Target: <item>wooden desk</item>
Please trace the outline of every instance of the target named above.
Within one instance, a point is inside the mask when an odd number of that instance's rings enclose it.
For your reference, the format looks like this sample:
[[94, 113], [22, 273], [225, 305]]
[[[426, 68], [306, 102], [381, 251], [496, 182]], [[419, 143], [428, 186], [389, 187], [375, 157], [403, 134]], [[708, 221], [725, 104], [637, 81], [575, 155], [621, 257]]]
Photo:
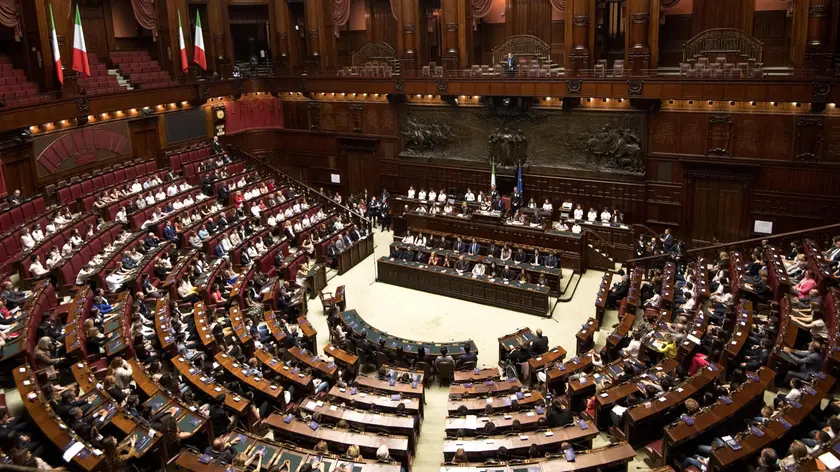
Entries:
[[233, 305], [229, 311], [229, 318], [232, 330], [242, 347], [250, 348], [252, 338], [250, 332], [246, 327], [239, 306]]
[[317, 347], [317, 332], [305, 316], [301, 316], [297, 318], [298, 326], [302, 334], [313, 347]]
[[[600, 448], [577, 452], [575, 462], [567, 462], [563, 457], [530, 460], [512, 465], [501, 464], [489, 467], [483, 464], [444, 465], [440, 467], [440, 472], [454, 472], [484, 470], [491, 470], [495, 472], [592, 472], [608, 470], [618, 472], [626, 472], [628, 463], [632, 461], [635, 456], [635, 450], [625, 441]], [[673, 472], [673, 470], [664, 471], [657, 468], [656, 472]]]
[[536, 370], [543, 369], [557, 362], [561, 362], [564, 360], [567, 353], [560, 345], [541, 355], [529, 359], [528, 363], [530, 367], [532, 382], [536, 375]]
[[763, 366], [757, 373], [758, 379], [749, 379], [740, 386], [739, 390], [730, 395], [731, 402], [727, 403], [719, 399], [715, 404], [692, 416], [694, 424], [690, 426], [683, 421], [678, 420], [665, 428], [665, 434], [662, 446], [662, 456], [665, 464], [669, 464], [683, 451], [703, 435], [725, 425], [739, 425], [736, 430], [743, 426], [743, 418], [754, 416], [764, 404], [763, 396], [764, 390], [768, 388], [777, 373]]
[[306, 423], [299, 419], [294, 419], [289, 423], [285, 423], [282, 416], [273, 413], [263, 422], [284, 437], [290, 438], [298, 442], [310, 443], [314, 444], [319, 441], [325, 441], [336, 449], [345, 450], [351, 445], [357, 445], [366, 457], [375, 457], [376, 451], [381, 445], [387, 446], [392, 457], [399, 460], [408, 468], [410, 461], [410, 451], [408, 438], [404, 436], [386, 436], [364, 433], [355, 433], [348, 430], [333, 429], [321, 426], [314, 430]]
[[746, 299], [742, 299], [736, 307], [734, 331], [729, 340], [719, 362], [724, 369], [731, 370], [735, 366], [730, 366], [730, 362], [733, 362], [738, 357], [746, 342], [753, 326], [753, 318], [752, 303]]
[[194, 322], [196, 327], [196, 330], [205, 349], [212, 353], [217, 351], [218, 349], [215, 338], [210, 328], [210, 324], [207, 318], [205, 308], [203, 302], [198, 302], [194, 304], [193, 311]]
[[762, 449], [785, 437], [789, 431], [793, 429], [811, 413], [813, 409], [818, 407], [822, 399], [826, 396], [833, 386], [835, 381], [833, 377], [826, 375], [824, 379], [818, 380], [814, 386], [815, 393], [811, 395], [803, 392], [800, 402], [801, 408], [787, 407], [781, 417], [794, 428], [788, 429], [777, 419], [762, 427], [764, 434], [761, 438], [748, 431], [740, 433], [743, 437], [739, 441], [742, 447], [737, 452], [729, 447], [725, 447], [712, 451], [709, 464], [709, 470], [715, 472], [743, 466], [752, 461], [755, 455], [759, 454]]
[[306, 282], [309, 293], [309, 298], [312, 299], [316, 298], [321, 291], [327, 286], [326, 273], [326, 265], [322, 263], [317, 263], [308, 272], [305, 277]]
[[546, 371], [548, 384], [554, 391], [565, 391], [564, 383], [568, 377], [574, 374], [582, 372], [588, 372], [592, 367], [592, 363], [591, 354], [588, 353], [581, 356], [576, 356], [562, 363], [558, 363]]
[[532, 392], [522, 392], [522, 398], [518, 400], [516, 394], [500, 396], [487, 397], [492, 400], [489, 404], [485, 398], [470, 398], [458, 400], [449, 400], [447, 404], [448, 415], [452, 416], [456, 414], [461, 406], [466, 406], [468, 414], [475, 413], [481, 413], [485, 411], [486, 405], [490, 404], [495, 411], [512, 411], [512, 400], [516, 398], [520, 408], [529, 408], [538, 404], [543, 405], [545, 401], [541, 393], [537, 391]]
[[500, 362], [506, 358], [508, 353], [518, 346], [526, 346], [537, 336], [527, 327], [523, 327], [512, 333], [502, 336], [498, 338], [499, 350], [499, 358]]
[[580, 355], [583, 353], [593, 349], [595, 344], [594, 335], [599, 330], [600, 322], [594, 318], [589, 318], [588, 320], [575, 335], [576, 339], [576, 355]]
[[368, 342], [378, 347], [380, 338], [385, 338], [385, 349], [394, 354], [398, 346], [402, 346], [406, 357], [414, 357], [422, 345], [425, 349], [429, 364], [433, 363], [434, 359], [440, 356], [442, 347], [446, 347], [449, 355], [457, 359], [461, 355], [465, 353], [464, 345], [469, 344], [472, 352], [478, 355], [478, 348], [472, 340], [440, 343], [415, 341], [396, 337], [382, 331], [370, 325], [354, 310], [349, 310], [339, 313], [339, 319], [346, 328], [357, 334], [366, 333]]
[[[260, 373], [252, 373], [247, 365], [242, 365], [237, 362], [226, 354], [220, 352], [215, 355], [215, 360], [224, 368], [227, 373], [246, 385], [256, 392], [260, 393], [264, 396], [277, 401], [284, 390], [272, 382], [267, 381]], [[236, 402], [240, 398], [236, 396], [232, 399]]]
[[498, 367], [494, 367], [492, 368], [477, 369], [465, 371], [455, 371], [454, 376], [455, 374], [454, 383], [475, 382], [482, 382], [489, 379], [500, 378], [501, 375]]
[[374, 244], [373, 239], [370, 235], [355, 242], [340, 253], [338, 255], [338, 265], [337, 263], [338, 274], [341, 275], [345, 273], [369, 256], [373, 254], [374, 250]]
[[358, 373], [358, 364], [359, 358], [355, 354], [351, 354], [338, 347], [328, 343], [323, 349], [323, 353], [326, 355], [334, 358], [336, 363], [349, 371], [349, 372]]
[[561, 251], [561, 261], [564, 267], [571, 268], [581, 273], [586, 271], [585, 253], [586, 243], [586, 235], [556, 232], [552, 231], [536, 230], [525, 227], [475, 221], [471, 218], [460, 219], [410, 213], [405, 216], [409, 227], [413, 230], [442, 232], [498, 241], [503, 241], [518, 245], [542, 247]]
[[716, 364], [712, 363], [702, 369], [695, 376], [654, 399], [649, 400], [650, 408], [644, 404], [638, 405], [628, 409], [624, 415], [624, 432], [631, 445], [640, 445], [646, 443], [653, 437], [657, 437], [661, 427], [673, 420], [673, 416], [684, 406], [684, 402], [709, 385], [722, 374], [722, 369]]
[[453, 396], [468, 397], [509, 394], [520, 390], [522, 386], [518, 379], [514, 378], [512, 379], [500, 379], [494, 380], [490, 379], [477, 383], [466, 383], [450, 385], [449, 395], [451, 399]]
[[502, 447], [507, 448], [509, 454], [521, 456], [523, 452], [527, 456], [528, 450], [532, 444], [536, 444], [542, 454], [559, 451], [563, 442], [585, 443], [590, 447], [593, 438], [598, 435], [598, 431], [593, 422], [586, 422], [587, 429], [582, 429], [578, 425], [561, 428], [552, 428], [545, 432], [524, 432], [517, 436], [495, 436], [479, 439], [469, 439], [461, 438], [444, 440], [444, 456], [446, 460], [451, 460], [458, 449], [464, 449], [470, 460], [479, 460], [489, 457], [495, 457], [498, 449]]
[[390, 381], [360, 375], [353, 381], [360, 390], [367, 391], [373, 394], [381, 394], [389, 396], [394, 401], [418, 401], [419, 414], [423, 417], [425, 400], [422, 376], [417, 378], [412, 384], [401, 383], [395, 379], [393, 386]]
[[617, 403], [621, 400], [627, 398], [630, 394], [639, 390], [638, 382], [644, 378], [659, 373], [670, 374], [679, 366], [678, 362], [670, 358], [666, 358], [659, 364], [625, 382], [610, 387], [604, 390], [595, 397], [595, 419], [596, 423], [599, 427], [606, 428], [610, 426], [609, 410]]
[[479, 415], [469, 415], [465, 417], [447, 417], [445, 424], [446, 433], [448, 437], [456, 437], [459, 430], [466, 432], [468, 436], [473, 436], [480, 433], [484, 426], [489, 421], [495, 425], [495, 430], [500, 433], [507, 433], [511, 428], [514, 421], [519, 421], [521, 430], [524, 431], [530, 431], [538, 429], [538, 423], [541, 418], [545, 418], [545, 412], [539, 414], [534, 410], [513, 412], [503, 414], [494, 414], [489, 416]]
[[352, 425], [362, 426], [366, 431], [373, 432], [386, 431], [390, 434], [405, 436], [409, 439], [409, 446], [412, 451], [416, 447], [416, 436], [419, 432], [419, 418], [415, 416], [400, 416], [393, 414], [357, 410], [311, 398], [300, 401], [301, 408], [312, 413], [319, 412], [322, 417], [322, 421], [328, 420], [331, 425], [343, 420]]
[[403, 403], [407, 414], [416, 415], [422, 417], [422, 406], [418, 399], [409, 397], [396, 399], [390, 396], [378, 395], [361, 392], [353, 393], [353, 388], [346, 389], [333, 386], [329, 392], [328, 397], [334, 399], [338, 402], [345, 402], [355, 407], [368, 410], [375, 408], [380, 411], [395, 413], [398, 405]]
[[328, 363], [315, 354], [313, 354], [303, 349], [298, 346], [294, 346], [286, 352], [293, 358], [311, 368], [314, 374], [320, 374], [320, 376], [325, 377], [330, 380], [335, 380], [337, 375], [338, 368], [335, 363]]
[[171, 325], [169, 315], [169, 297], [164, 297], [157, 300], [154, 310], [155, 330], [161, 347], [166, 351], [174, 351], [175, 345], [175, 332]]
[[[13, 374], [16, 387], [29, 416], [46, 438], [50, 440], [62, 452], [72, 444], [78, 442], [84, 443], [55, 413], [45, 400], [39, 386], [35, 373], [27, 365], [14, 369]], [[81, 469], [91, 471], [99, 467], [102, 457], [92, 453], [93, 448], [87, 444], [80, 452], [72, 458], [72, 462]]]
[[282, 344], [286, 338], [286, 334], [283, 330], [280, 319], [277, 317], [273, 311], [269, 309], [264, 311], [264, 319], [267, 327], [274, 338], [276, 342], [280, 343]]
[[257, 349], [254, 354], [260, 363], [269, 368], [276, 374], [280, 376], [282, 381], [286, 384], [295, 386], [297, 392], [307, 394], [312, 391], [312, 376], [301, 373], [299, 369], [293, 369], [284, 364], [282, 360], [275, 358], [269, 353], [263, 349]]
[[494, 278], [486, 276], [475, 278], [469, 272], [459, 275], [454, 269], [432, 268], [424, 264], [390, 259], [382, 256], [378, 261], [378, 280], [387, 283], [474, 302], [547, 317], [549, 306], [549, 288], [516, 281], [504, 281], [498, 277]]
[[603, 277], [596, 296], [595, 305], [595, 318], [599, 323], [602, 322], [606, 309], [607, 296], [610, 289], [613, 275], [611, 272], [606, 272]]
[[194, 387], [204, 393], [208, 397], [213, 398], [220, 394], [225, 394], [225, 406], [236, 413], [241, 414], [245, 411], [250, 401], [239, 397], [225, 387], [216, 383], [216, 382], [182, 356], [179, 355], [172, 358], [172, 363], [176, 370]]

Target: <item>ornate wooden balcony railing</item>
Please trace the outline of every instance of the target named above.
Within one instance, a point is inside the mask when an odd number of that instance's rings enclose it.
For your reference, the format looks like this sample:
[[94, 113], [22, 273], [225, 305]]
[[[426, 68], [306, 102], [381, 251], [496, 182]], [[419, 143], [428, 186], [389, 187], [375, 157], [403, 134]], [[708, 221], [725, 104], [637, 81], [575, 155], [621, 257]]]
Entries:
[[704, 56], [710, 57], [719, 56], [734, 56], [739, 57], [746, 61], [758, 63], [762, 63], [762, 53], [763, 43], [752, 36], [738, 29], [728, 28], [718, 28], [707, 30], [700, 33], [686, 42], [683, 47], [683, 57], [682, 62], [688, 62]]
[[551, 47], [546, 43], [537, 37], [530, 35], [513, 35], [501, 44], [493, 49], [492, 54], [493, 64], [499, 64], [509, 53], [516, 57], [523, 57], [542, 58], [549, 61], [550, 55]]

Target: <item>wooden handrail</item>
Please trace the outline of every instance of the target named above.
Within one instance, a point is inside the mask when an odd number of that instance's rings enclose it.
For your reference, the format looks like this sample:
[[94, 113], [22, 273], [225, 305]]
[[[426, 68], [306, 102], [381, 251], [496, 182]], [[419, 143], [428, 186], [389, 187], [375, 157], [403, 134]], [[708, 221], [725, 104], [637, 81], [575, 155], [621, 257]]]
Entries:
[[[830, 230], [840, 230], [840, 223], [836, 224], [828, 225], [772, 235], [747, 239], [697, 248], [686, 251], [687, 256], [704, 252], [725, 249], [730, 247], [760, 243], [765, 240], [770, 241], [784, 238], [788, 238], [814, 232], [818, 232]], [[662, 255], [648, 256], [627, 260], [628, 264], [673, 257], [672, 254], [660, 254]]]
[[641, 228], [647, 232], [651, 235], [656, 238], [659, 238], [660, 234], [656, 232], [647, 226], [643, 224], [632, 224], [631, 226], [635, 228]]
[[332, 198], [290, 176], [281, 170], [254, 156], [238, 147], [229, 146], [229, 149], [247, 158], [258, 165], [265, 167], [278, 174], [294, 184], [304, 188], [309, 192], [318, 195], [329, 203], [346, 211], [351, 215], [358, 217], [369, 229], [373, 227], [370, 220], [360, 213], [343, 204], [339, 204]]

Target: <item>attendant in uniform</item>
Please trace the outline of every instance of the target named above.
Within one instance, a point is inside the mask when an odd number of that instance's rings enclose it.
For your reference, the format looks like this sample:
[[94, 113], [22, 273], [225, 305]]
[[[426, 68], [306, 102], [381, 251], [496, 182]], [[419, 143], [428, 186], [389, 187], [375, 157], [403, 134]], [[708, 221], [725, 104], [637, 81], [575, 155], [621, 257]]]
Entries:
[[407, 193], [407, 198], [412, 199], [416, 198], [415, 197], [415, 189], [412, 187], [414, 186], [410, 186]]
[[426, 194], [427, 196], [425, 189], [422, 189], [422, 187], [417, 196], [417, 199], [422, 201], [426, 200]]
[[510, 198], [512, 210], [517, 211], [523, 206], [523, 197], [519, 192], [518, 188], [514, 188], [513, 192]]
[[573, 217], [575, 221], [583, 220], [584, 216], [584, 212], [582, 208], [581, 204], [577, 204], [575, 209], [573, 213]]

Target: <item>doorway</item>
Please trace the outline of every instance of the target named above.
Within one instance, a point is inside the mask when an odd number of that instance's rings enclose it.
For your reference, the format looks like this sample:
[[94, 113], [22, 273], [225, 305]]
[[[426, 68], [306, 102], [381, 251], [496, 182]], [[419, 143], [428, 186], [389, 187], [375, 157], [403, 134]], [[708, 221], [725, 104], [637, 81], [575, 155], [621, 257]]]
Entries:
[[230, 28], [233, 45], [235, 60], [237, 64], [244, 64], [248, 63], [257, 64], [268, 63], [271, 59], [269, 21], [269, 13], [267, 5], [231, 5], [229, 9]]
[[750, 180], [748, 175], [741, 175], [730, 173], [725, 174], [689, 173], [688, 180], [690, 191], [689, 196], [691, 200], [690, 205], [691, 210], [687, 215], [690, 219], [687, 226], [691, 228], [690, 232], [693, 245], [698, 246], [710, 244], [716, 240], [720, 242], [729, 242], [744, 239], [748, 236], [748, 227], [746, 219]]

